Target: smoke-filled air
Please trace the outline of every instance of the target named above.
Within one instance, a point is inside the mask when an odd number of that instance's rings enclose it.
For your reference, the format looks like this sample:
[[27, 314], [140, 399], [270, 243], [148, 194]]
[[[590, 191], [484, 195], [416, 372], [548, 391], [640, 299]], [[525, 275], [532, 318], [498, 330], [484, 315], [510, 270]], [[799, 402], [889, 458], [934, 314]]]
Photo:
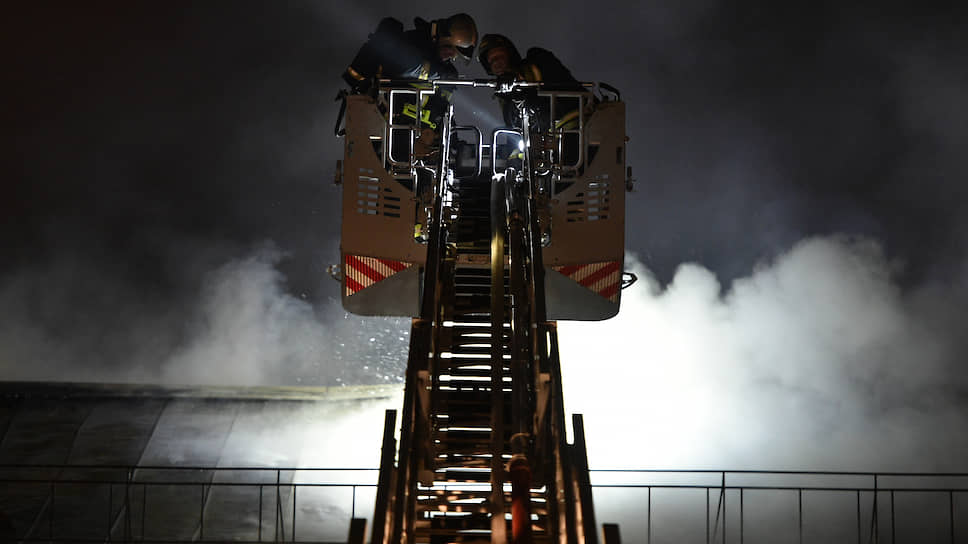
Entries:
[[[968, 301], [964, 283], [899, 288], [894, 279], [904, 265], [888, 261], [876, 240], [844, 235], [806, 239], [726, 286], [701, 265], [682, 264], [669, 285], [662, 287], [633, 255], [626, 264], [640, 279], [623, 293], [621, 314], [609, 322], [559, 324], [566, 410], [585, 414], [592, 467], [637, 467], [880, 470], [964, 470], [968, 452], [968, 388], [962, 367], [967, 332], [956, 311]], [[409, 322], [401, 319], [365, 318], [345, 314], [334, 300], [320, 309], [286, 291], [277, 268], [280, 252], [270, 246], [257, 249], [246, 259], [231, 260], [206, 273], [195, 304], [182, 315], [150, 314], [156, 308], [105, 301], [117, 314], [112, 330], [84, 326], [81, 308], [69, 317], [73, 327], [62, 327], [40, 310], [64, 294], [54, 272], [17, 276], [0, 287], [0, 370], [7, 379], [222, 385], [333, 385], [401, 382], [405, 365]]]
[[600, 323], [562, 323], [559, 328], [567, 409], [586, 413], [590, 461], [597, 467], [630, 466], [712, 468], [723, 466], [752, 469], [911, 470], [964, 470], [968, 452], [968, 385], [964, 375], [965, 324], [954, 314], [968, 299], [965, 283], [900, 289], [893, 280], [900, 264], [888, 262], [876, 240], [844, 236], [809, 238], [725, 287], [710, 272], [694, 263], [680, 266], [671, 284], [663, 289], [633, 257], [629, 262], [641, 281], [623, 293], [623, 308], [616, 320]]
[[[6, 380], [154, 383], [173, 385], [286, 385], [335, 386], [353, 384], [400, 383], [406, 361], [408, 329], [404, 319], [366, 318], [345, 313], [334, 296], [316, 306], [303, 298], [287, 292], [282, 273], [276, 268], [284, 254], [270, 244], [255, 249], [247, 257], [230, 260], [204, 273], [199, 286], [182, 301], [154, 300], [119, 282], [107, 282], [90, 263], [59, 263], [46, 269], [29, 268], [0, 284], [0, 371]], [[339, 284], [327, 278], [335, 294]], [[64, 303], [76, 299], [77, 305]]]

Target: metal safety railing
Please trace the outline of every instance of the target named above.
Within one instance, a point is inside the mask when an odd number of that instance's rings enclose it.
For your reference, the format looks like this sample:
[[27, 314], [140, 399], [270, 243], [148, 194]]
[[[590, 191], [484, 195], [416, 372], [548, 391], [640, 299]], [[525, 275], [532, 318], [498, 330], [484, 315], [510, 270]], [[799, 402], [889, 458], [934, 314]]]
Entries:
[[344, 541], [349, 520], [371, 512], [378, 468], [295, 468], [158, 466], [0, 465], [0, 541], [87, 542], [259, 542]]
[[[500, 83], [496, 80], [480, 79], [443, 79], [431, 81], [413, 80], [384, 80], [380, 82], [380, 101], [386, 108], [386, 121], [382, 137], [383, 142], [379, 154], [384, 164], [398, 179], [413, 178], [415, 142], [423, 125], [438, 129], [428, 117], [427, 100], [441, 90], [465, 87], [492, 89], [503, 92], [527, 89], [534, 93], [535, 100], [530, 107], [539, 107], [545, 114], [547, 126], [542, 126], [542, 131], [553, 137], [553, 145], [562, 174], [573, 175], [580, 170], [586, 160], [582, 136], [585, 129], [585, 117], [582, 113], [592, 101], [596, 101], [595, 92], [604, 97], [608, 93], [613, 93], [618, 100], [618, 94], [613, 87], [603, 83], [577, 83], [578, 90], [546, 89], [543, 84], [528, 82]], [[477, 153], [484, 153], [480, 145]], [[405, 149], [399, 149], [404, 144]]]
[[[598, 509], [609, 509], [609, 503], [625, 502], [634, 497], [644, 501], [644, 508], [634, 509], [635, 516], [619, 516], [622, 533], [641, 535], [636, 542], [668, 541], [671, 534], [676, 542], [728, 543], [765, 542], [855, 542], [859, 543], [930, 542], [968, 542], [968, 473], [929, 473], [804, 471], [638, 470], [591, 470]], [[666, 505], [675, 505], [657, 515], [654, 506], [659, 498]], [[655, 533], [664, 523], [663, 538], [656, 538]], [[751, 524], [757, 530], [751, 539]]]
[[[370, 517], [375, 499], [377, 468], [297, 468], [160, 466], [0, 465], [0, 541], [40, 542], [345, 542], [351, 518]], [[748, 542], [846, 542], [869, 543], [919, 542], [968, 542], [968, 473], [914, 473], [676, 470], [592, 469], [591, 475], [598, 520], [618, 523], [625, 541], [650, 543], [666, 541], [707, 543]]]

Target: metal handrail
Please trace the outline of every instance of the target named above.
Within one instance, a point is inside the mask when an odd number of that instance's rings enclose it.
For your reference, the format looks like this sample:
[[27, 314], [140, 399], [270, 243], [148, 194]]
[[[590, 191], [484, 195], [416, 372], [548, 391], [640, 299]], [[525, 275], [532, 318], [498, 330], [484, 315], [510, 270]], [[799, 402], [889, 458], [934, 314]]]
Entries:
[[[58, 519], [65, 515], [63, 507], [53, 508], [51, 504], [63, 505], [65, 487], [90, 485], [108, 486], [107, 525], [93, 521], [106, 518], [96, 515], [84, 534], [100, 531], [105, 535], [89, 541], [103, 541], [119, 538], [120, 525], [111, 522], [113, 514], [123, 516], [124, 539], [151, 542], [153, 535], [145, 533], [146, 519], [156, 520], [157, 512], [146, 506], [156, 488], [202, 489], [202, 493], [192, 492], [190, 496], [200, 501], [195, 520], [200, 534], [193, 539], [204, 543], [210, 534], [205, 524], [212, 522], [204, 507], [204, 500], [217, 488], [258, 488], [258, 526], [250, 528], [260, 543], [275, 530], [275, 541], [291, 541], [310, 537], [299, 532], [298, 514], [309, 499], [300, 489], [345, 489], [350, 493], [348, 513], [352, 517], [369, 514], [369, 504], [359, 504], [358, 490], [376, 488], [376, 467], [234, 467], [31, 464], [0, 464], [0, 484], [12, 492], [19, 484], [34, 489], [48, 488], [51, 499], [36, 512], [37, 521], [28, 533], [18, 536], [19, 541], [88, 541], [82, 534], [58, 534]], [[895, 509], [896, 498], [907, 494], [928, 493], [946, 498], [947, 514], [936, 516], [934, 530], [948, 534], [951, 543], [964, 536], [964, 529], [954, 521], [963, 513], [962, 497], [968, 496], [968, 472], [879, 472], [699, 469], [695, 470], [606, 468], [590, 470], [595, 492], [645, 493], [643, 508], [649, 542], [654, 528], [654, 490], [693, 490], [706, 491], [706, 542], [745, 539], [748, 494], [763, 491], [794, 493], [796, 500], [796, 530], [802, 539], [804, 532], [804, 495], [819, 492], [836, 492], [855, 497], [856, 542], [878, 541], [880, 533], [888, 531], [896, 537], [898, 522], [912, 519]], [[810, 478], [850, 478], [866, 480], [852, 485], [835, 482], [827, 484], [806, 481], [796, 485], [784, 482], [735, 482], [744, 478], [784, 479], [789, 477]], [[205, 480], [152, 478], [174, 472], [183, 473], [204, 470]], [[709, 479], [705, 482], [675, 482], [661, 481], [671, 475]], [[218, 481], [213, 475], [236, 473], [241, 479], [236, 481]], [[640, 481], [602, 482], [617, 476]], [[729, 533], [726, 526], [726, 503], [730, 504]], [[44, 470], [53, 472], [48, 478], [32, 473]], [[350, 477], [350, 481], [336, 481], [340, 474]], [[80, 472], [99, 472], [88, 476], [70, 474]], [[92, 512], [106, 505], [94, 502]], [[940, 512], [943, 508], [940, 502], [934, 510]], [[166, 539], [167, 542], [189, 541]]]
[[[195, 471], [218, 472], [261, 472], [265, 473], [330, 472], [379, 472], [379, 467], [282, 467], [236, 466], [174, 465], [72, 464], [40, 463], [0, 463], [0, 481], [27, 481], [31, 479], [10, 478], [4, 471], [23, 470], [69, 470], [126, 471], [134, 469], [141, 471], [171, 471], [186, 472]], [[754, 475], [787, 476], [826, 476], [896, 478], [961, 478], [968, 479], [968, 472], [837, 471], [817, 470], [694, 469], [591, 468], [590, 472], [594, 474], [669, 474], [692, 475]], [[840, 489], [827, 486], [791, 486], [797, 488], [827, 490]], [[40, 482], [65, 482], [73, 480], [62, 478], [37, 478]], [[847, 486], [851, 489], [874, 490], [873, 485], [869, 489], [862, 486]], [[958, 491], [968, 491], [968, 480], [964, 488], [943, 488]], [[609, 487], [614, 484], [592, 484], [598, 487]], [[877, 490], [890, 489], [879, 483]], [[636, 487], [656, 484], [627, 484]], [[96, 479], [101, 483], [108, 483], [108, 480]], [[122, 479], [117, 482], [123, 483], [128, 480]], [[192, 481], [196, 486], [200, 481]], [[674, 488], [678, 485], [668, 484]], [[217, 482], [212, 485], [223, 485]]]

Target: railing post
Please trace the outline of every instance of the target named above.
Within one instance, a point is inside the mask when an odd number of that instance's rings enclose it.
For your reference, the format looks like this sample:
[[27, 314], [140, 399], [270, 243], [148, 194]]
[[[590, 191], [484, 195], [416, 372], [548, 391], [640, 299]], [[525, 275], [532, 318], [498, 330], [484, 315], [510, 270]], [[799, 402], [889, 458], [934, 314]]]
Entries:
[[262, 531], [263, 509], [263, 498], [264, 486], [260, 484], [259, 487], [259, 499], [258, 522], [258, 541], [261, 542], [262, 540]]
[[744, 493], [745, 489], [741, 487], [740, 490], [740, 543], [743, 544], [744, 542]]
[[722, 540], [723, 544], [726, 544], [727, 540], [727, 506], [726, 483], [726, 474], [725, 470], [722, 474], [722, 479], [721, 486], [722, 484], [721, 494], [722, 498], [723, 528], [723, 533]]
[[856, 490], [856, 511], [857, 533], [857, 544], [861, 544], [862, 533], [861, 532], [861, 511], [860, 490]]
[[706, 514], [705, 518], [706, 524], [706, 544], [710, 544], [710, 516], [709, 512], [710, 504], [710, 489], [707, 485], [706, 490]]
[[895, 493], [893, 489], [890, 491], [891, 511], [891, 543], [894, 544], [896, 543], [895, 518]]
[[874, 544], [879, 544], [879, 538], [878, 507], [878, 475], [874, 473], [874, 490], [872, 510], [872, 524], [873, 540]]
[[647, 540], [649, 544], [651, 544], [652, 530], [652, 488], [650, 485], [648, 488], [647, 515]]
[[199, 532], [199, 540], [204, 540], [204, 519], [205, 497], [205, 489], [204, 484], [200, 484], [200, 505]]
[[282, 532], [282, 538], [285, 539], [283, 521], [281, 499], [281, 469], [277, 469], [276, 472], [277, 476], [276, 487], [276, 520], [274, 526], [275, 531], [274, 538], [275, 542], [279, 540], [280, 532]]
[[798, 525], [799, 543], [802, 544], [803, 542], [803, 522], [802, 499], [802, 487], [798, 491]]
[[953, 496], [953, 491], [948, 491], [949, 499], [949, 525], [950, 543], [954, 544], [955, 540], [954, 535], [954, 519]]

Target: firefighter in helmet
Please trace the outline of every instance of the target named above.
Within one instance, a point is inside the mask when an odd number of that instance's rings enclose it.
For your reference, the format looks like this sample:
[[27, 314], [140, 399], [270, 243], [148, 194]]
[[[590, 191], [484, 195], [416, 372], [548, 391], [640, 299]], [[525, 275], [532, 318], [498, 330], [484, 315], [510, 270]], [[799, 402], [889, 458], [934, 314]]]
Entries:
[[[365, 93], [374, 89], [376, 79], [408, 79], [431, 80], [456, 78], [458, 74], [454, 62], [459, 56], [468, 64], [472, 58], [478, 39], [476, 24], [473, 18], [464, 12], [428, 22], [420, 17], [414, 19], [414, 29], [405, 31], [402, 22], [390, 17], [384, 18], [359, 51], [342, 76], [355, 93]], [[414, 152], [418, 157], [430, 156], [437, 146], [439, 139], [439, 123], [450, 103], [450, 92], [439, 90], [434, 94], [425, 98], [420, 108], [419, 135], [414, 144]], [[389, 112], [395, 118], [400, 115], [411, 118], [415, 122], [418, 115], [416, 104], [408, 104], [400, 111]]]
[[536, 47], [529, 49], [523, 59], [514, 45], [507, 37], [497, 34], [487, 34], [481, 40], [478, 58], [486, 72], [490, 75], [501, 77], [512, 77], [517, 80], [531, 82], [541, 82], [550, 87], [562, 90], [581, 89], [580, 84], [554, 54], [545, 49]]
[[[546, 49], [536, 47], [528, 49], [526, 57], [522, 58], [516, 47], [507, 37], [497, 34], [488, 34], [481, 38], [478, 58], [482, 66], [487, 73], [500, 79], [543, 83], [546, 89], [561, 90], [583, 90], [581, 85], [555, 55]], [[520, 124], [516, 107], [512, 100], [499, 95], [506, 124], [516, 126]]]
[[357, 54], [344, 73], [343, 78], [355, 91], [366, 92], [372, 84], [374, 79], [417, 79], [428, 80], [457, 77], [457, 71], [453, 63], [460, 56], [468, 63], [472, 58], [478, 37], [476, 25], [472, 17], [463, 12], [450, 17], [429, 22], [421, 18], [414, 18], [414, 29], [405, 31], [402, 23], [394, 18], [384, 18]]

